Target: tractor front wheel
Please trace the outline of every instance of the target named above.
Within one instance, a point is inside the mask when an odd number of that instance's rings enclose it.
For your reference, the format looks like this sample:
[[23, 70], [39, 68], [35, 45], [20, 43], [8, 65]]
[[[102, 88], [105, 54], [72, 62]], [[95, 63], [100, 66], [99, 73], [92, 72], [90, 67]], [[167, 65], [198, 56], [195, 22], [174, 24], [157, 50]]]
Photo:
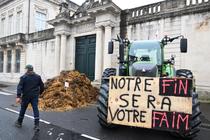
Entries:
[[103, 72], [101, 84], [98, 100], [98, 105], [97, 107], [98, 113], [97, 117], [98, 115], [99, 122], [102, 127], [108, 128], [112, 128], [116, 125], [110, 124], [107, 122], [108, 108], [108, 102], [109, 86], [109, 77], [111, 76], [115, 76], [116, 74], [116, 69], [112, 68], [109, 68], [107, 69]]
[[[183, 138], [187, 139], [191, 139], [195, 137], [199, 131], [200, 131], [199, 126], [201, 123], [200, 117], [199, 116], [201, 115], [200, 106], [200, 102], [198, 100], [198, 95], [195, 91], [195, 87], [192, 94], [192, 115], [190, 123], [190, 127], [189, 131], [183, 134], [182, 132], [182, 134], [178, 133], [176, 135]], [[178, 77], [189, 78], [193, 78], [193, 73], [189, 70], [183, 69], [181, 69], [176, 71], [176, 76]]]

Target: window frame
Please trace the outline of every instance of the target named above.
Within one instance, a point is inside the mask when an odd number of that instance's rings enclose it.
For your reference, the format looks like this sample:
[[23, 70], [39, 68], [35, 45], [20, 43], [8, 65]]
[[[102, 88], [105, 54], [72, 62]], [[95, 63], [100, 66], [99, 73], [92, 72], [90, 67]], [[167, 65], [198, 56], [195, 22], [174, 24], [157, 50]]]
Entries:
[[35, 31], [40, 31], [45, 30], [47, 26], [47, 21], [46, 23], [47, 19], [47, 14], [45, 12], [37, 11], [39, 10], [35, 11]]

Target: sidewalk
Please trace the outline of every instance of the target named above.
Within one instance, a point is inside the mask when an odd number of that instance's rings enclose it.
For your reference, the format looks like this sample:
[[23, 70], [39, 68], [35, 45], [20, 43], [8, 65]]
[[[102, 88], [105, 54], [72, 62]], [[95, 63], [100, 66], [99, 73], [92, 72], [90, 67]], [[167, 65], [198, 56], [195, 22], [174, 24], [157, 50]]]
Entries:
[[201, 126], [202, 127], [210, 129], [210, 103], [202, 103], [201, 102], [200, 107], [202, 113], [200, 117], [202, 123]]
[[0, 91], [3, 91], [9, 93], [16, 94], [17, 84], [18, 83], [12, 83], [4, 82], [0, 81]]

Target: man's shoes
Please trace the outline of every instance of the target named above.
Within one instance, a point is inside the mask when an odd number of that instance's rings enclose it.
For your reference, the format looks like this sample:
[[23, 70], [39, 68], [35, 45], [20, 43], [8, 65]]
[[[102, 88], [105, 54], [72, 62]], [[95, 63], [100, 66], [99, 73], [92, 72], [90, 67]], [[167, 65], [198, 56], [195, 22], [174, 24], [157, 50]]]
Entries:
[[39, 131], [40, 130], [39, 125], [35, 125], [34, 128], [35, 131]]
[[17, 128], [21, 128], [22, 127], [22, 123], [17, 120], [15, 123], [15, 125]]

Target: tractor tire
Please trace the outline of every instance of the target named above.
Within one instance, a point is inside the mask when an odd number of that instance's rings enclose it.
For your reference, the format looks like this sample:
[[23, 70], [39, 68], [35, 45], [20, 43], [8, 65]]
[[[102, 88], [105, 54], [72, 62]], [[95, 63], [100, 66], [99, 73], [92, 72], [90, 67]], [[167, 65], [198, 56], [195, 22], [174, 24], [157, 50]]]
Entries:
[[[190, 125], [191, 123], [191, 127], [188, 132], [180, 134], [181, 133], [172, 134], [182, 138], [187, 139], [192, 139], [197, 136], [197, 134], [200, 130], [199, 126], [201, 123], [200, 117], [201, 113], [200, 108], [200, 102], [198, 100], [198, 95], [195, 91], [195, 89], [192, 94], [192, 106], [193, 104], [192, 111], [192, 115]], [[183, 69], [181, 69], [176, 71], [176, 76], [179, 77], [189, 78], [193, 78], [193, 73], [189, 70]]]
[[176, 76], [179, 77], [189, 78], [193, 78], [193, 73], [189, 70], [185, 69], [181, 69], [176, 71]]
[[116, 69], [114, 68], [109, 68], [105, 69], [102, 75], [101, 85], [102, 84], [109, 82], [109, 77], [112, 76], [116, 76]]
[[102, 127], [107, 128], [114, 128], [115, 126], [116, 125], [107, 123], [108, 107], [108, 102], [109, 86], [109, 77], [111, 76], [115, 76], [116, 74], [116, 69], [112, 68], [107, 68], [103, 73], [102, 78], [100, 90], [98, 100], [98, 107], [97, 105], [98, 115], [99, 123]]

